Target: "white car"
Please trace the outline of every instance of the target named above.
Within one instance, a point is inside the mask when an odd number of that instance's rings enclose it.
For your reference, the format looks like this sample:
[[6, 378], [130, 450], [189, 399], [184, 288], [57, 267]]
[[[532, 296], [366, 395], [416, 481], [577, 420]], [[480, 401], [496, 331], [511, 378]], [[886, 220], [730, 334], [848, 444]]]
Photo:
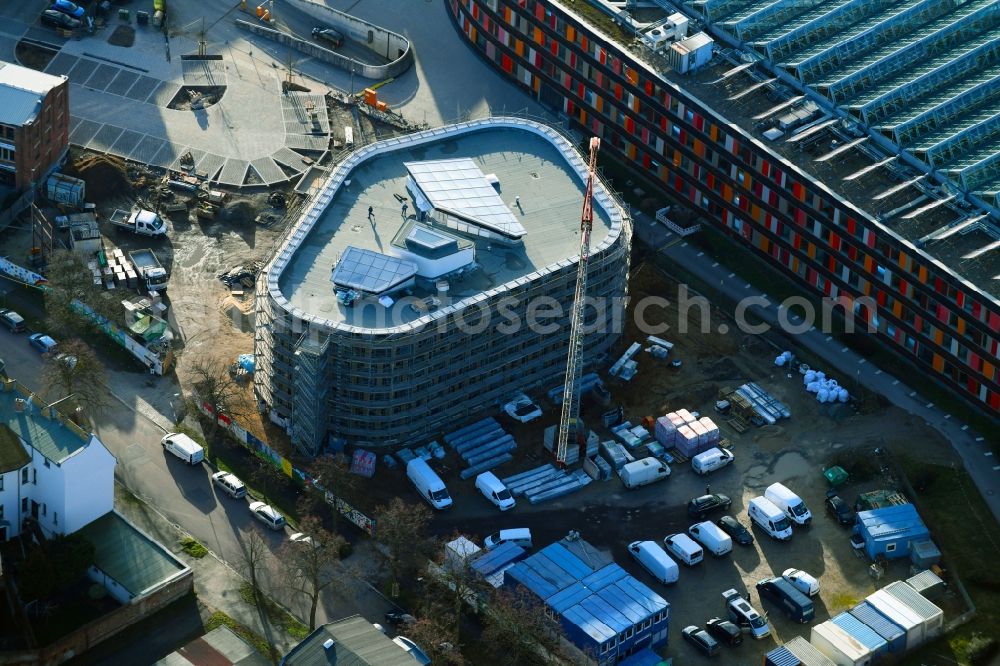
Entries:
[[503, 411], [512, 418], [522, 423], [527, 423], [542, 416], [542, 412], [540, 408], [532, 402], [528, 396], [520, 392], [509, 402], [502, 406]]
[[398, 636], [393, 639], [394, 643], [403, 649], [412, 656], [416, 663], [422, 666], [427, 666], [431, 664], [431, 660], [421, 648], [410, 639], [404, 636]]
[[791, 584], [797, 589], [804, 594], [811, 597], [817, 595], [820, 590], [820, 585], [817, 579], [808, 573], [798, 569], [792, 568], [788, 568], [782, 574], [782, 578]]
[[226, 494], [235, 499], [245, 497], [247, 493], [244, 483], [237, 476], [225, 471], [220, 471], [215, 473], [211, 476], [213, 484], [220, 488]]
[[283, 529], [286, 523], [285, 519], [277, 510], [263, 502], [258, 501], [250, 503], [249, 508], [256, 518], [272, 530], [278, 531]]

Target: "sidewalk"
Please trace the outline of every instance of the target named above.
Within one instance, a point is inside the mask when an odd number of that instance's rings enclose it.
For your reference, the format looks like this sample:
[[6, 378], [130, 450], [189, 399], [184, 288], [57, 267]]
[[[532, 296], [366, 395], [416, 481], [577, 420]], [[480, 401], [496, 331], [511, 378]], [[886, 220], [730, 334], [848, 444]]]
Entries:
[[[885, 397], [894, 405], [923, 420], [950, 441], [996, 519], [1000, 523], [1000, 464], [982, 437], [920, 395], [916, 390], [864, 359], [831, 336], [825, 334], [814, 326], [803, 333], [794, 335], [795, 343], [817, 355], [846, 374], [852, 374], [863, 386]], [[635, 235], [661, 254], [704, 281], [735, 299], [754, 297], [766, 299], [766, 305], [751, 305], [746, 311], [754, 313], [773, 327], [778, 328], [780, 305], [703, 252], [692, 252], [687, 241], [673, 242], [679, 239], [647, 215], [634, 210]], [[800, 321], [796, 315], [784, 315], [793, 326]]]

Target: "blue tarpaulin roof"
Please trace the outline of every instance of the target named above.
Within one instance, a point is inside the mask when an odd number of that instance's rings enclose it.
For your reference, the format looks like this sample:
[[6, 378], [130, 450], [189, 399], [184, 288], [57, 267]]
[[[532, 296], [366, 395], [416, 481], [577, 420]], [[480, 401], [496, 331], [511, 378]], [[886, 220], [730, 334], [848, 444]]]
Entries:
[[487, 552], [474, 560], [471, 566], [474, 571], [484, 576], [488, 576], [498, 571], [506, 565], [519, 559], [526, 553], [525, 549], [512, 542], [505, 542], [493, 550]]
[[635, 653], [618, 662], [618, 666], [659, 666], [669, 663], [651, 650], [647, 648], [644, 648]]
[[582, 583], [591, 590], [599, 590], [608, 585], [627, 577], [628, 575], [617, 563], [612, 563], [605, 566], [581, 580]]
[[866, 602], [862, 602], [849, 611], [852, 615], [871, 628], [889, 643], [890, 651], [896, 651], [905, 648], [905, 630], [897, 624], [887, 618]]

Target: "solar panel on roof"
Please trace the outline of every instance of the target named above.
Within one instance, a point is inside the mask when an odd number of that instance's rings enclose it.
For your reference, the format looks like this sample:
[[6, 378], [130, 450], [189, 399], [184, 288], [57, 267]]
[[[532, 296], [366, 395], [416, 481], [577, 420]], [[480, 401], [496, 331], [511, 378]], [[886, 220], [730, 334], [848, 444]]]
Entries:
[[418, 268], [414, 263], [369, 250], [348, 246], [334, 268], [332, 280], [337, 287], [347, 288], [373, 294], [382, 294], [404, 283], [416, 274]]
[[436, 160], [404, 163], [412, 179], [435, 208], [461, 215], [483, 227], [510, 237], [519, 238], [525, 235], [526, 231], [481, 171], [469, 157], [447, 160]]

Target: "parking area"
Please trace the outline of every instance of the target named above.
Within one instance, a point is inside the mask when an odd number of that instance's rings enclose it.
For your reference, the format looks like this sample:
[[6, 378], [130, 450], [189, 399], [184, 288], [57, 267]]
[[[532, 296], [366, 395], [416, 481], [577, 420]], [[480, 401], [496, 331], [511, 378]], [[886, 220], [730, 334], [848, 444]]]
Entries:
[[[704, 658], [680, 638], [683, 627], [726, 615], [721, 592], [731, 588], [750, 596], [752, 605], [770, 616], [772, 637], [723, 650], [724, 663], [757, 664], [767, 651], [797, 635], [809, 639], [809, 626], [789, 621], [776, 606], [759, 598], [754, 585], [791, 567], [804, 570], [819, 579], [821, 590], [815, 601], [815, 625], [851, 607], [886, 582], [908, 577], [908, 561], [892, 563], [879, 584], [870, 574], [870, 562], [851, 547], [848, 528], [840, 526], [823, 506], [829, 486], [821, 471], [834, 460], [859, 473], [837, 491], [852, 505], [860, 492], [885, 487], [893, 481], [881, 476], [873, 449], [882, 447], [941, 462], [954, 458], [950, 446], [935, 430], [892, 407], [879, 406], [869, 413], [859, 414], [854, 405], [820, 404], [803, 388], [802, 376], [772, 365], [777, 352], [762, 340], [736, 333], [717, 333], [724, 320], [713, 307], [710, 334], [661, 335], [676, 344], [670, 355], [683, 361], [678, 370], [646, 353], [639, 355], [639, 373], [631, 382], [609, 381], [613, 404], [622, 403], [626, 418], [635, 424], [644, 416], [685, 408], [713, 418], [729, 441], [735, 462], [703, 477], [694, 473], [689, 462], [672, 465], [668, 479], [628, 491], [618, 478], [594, 482], [577, 492], [532, 506], [522, 497], [514, 509], [501, 513], [474, 489], [474, 479], [460, 480], [454, 453], [446, 457], [442, 476], [455, 502], [451, 511], [435, 514], [433, 530], [442, 537], [458, 532], [472, 536], [476, 541], [501, 528], [530, 527], [536, 550], [575, 530], [671, 603], [669, 645], [660, 652], [683, 664]], [[692, 567], [682, 565], [678, 583], [662, 586], [628, 555], [627, 544], [637, 540], [655, 540], [688, 529], [687, 501], [710, 490], [732, 498], [730, 513], [751, 529], [756, 541], [749, 548], [735, 545], [732, 553], [718, 558], [707, 554], [703, 562]], [[713, 408], [719, 389], [754, 380], [791, 409], [792, 417], [739, 434]], [[750, 523], [746, 513], [749, 501], [777, 481], [799, 494], [814, 514], [810, 527], [796, 527], [790, 542], [778, 542]], [[501, 478], [541, 465], [549, 459], [541, 444], [544, 427], [558, 422], [559, 410], [536, 392], [531, 394], [544, 408], [541, 420], [522, 425], [501, 414], [496, 417], [518, 443], [515, 461], [493, 471]], [[672, 294], [675, 284], [643, 268], [634, 282], [636, 300], [646, 293]], [[417, 502], [418, 498], [402, 472], [395, 472], [398, 484], [379, 484]], [[613, 438], [591, 411], [585, 411], [586, 423], [605, 440]], [[619, 354], [636, 338], [627, 333], [618, 348]], [[676, 310], [667, 307], [664, 320], [676, 323]], [[607, 363], [599, 369], [606, 378]]]

